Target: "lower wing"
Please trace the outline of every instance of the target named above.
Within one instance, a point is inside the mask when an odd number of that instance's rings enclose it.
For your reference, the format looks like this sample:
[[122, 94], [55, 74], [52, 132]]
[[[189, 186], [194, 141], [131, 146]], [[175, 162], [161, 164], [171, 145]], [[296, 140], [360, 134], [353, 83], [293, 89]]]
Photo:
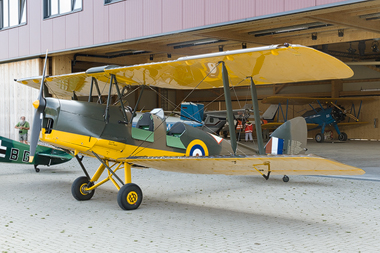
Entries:
[[344, 123], [339, 123], [336, 125], [341, 126], [354, 126], [366, 124], [369, 124], [369, 122], [342, 122]]
[[273, 156], [269, 155], [267, 156], [231, 157], [225, 157], [221, 158], [217, 157], [171, 157], [128, 159], [127, 162], [146, 167], [167, 171], [198, 174], [214, 174], [237, 175], [260, 175], [270, 172], [274, 175], [360, 175], [366, 173], [358, 168], [320, 157], [312, 155], [289, 155]]

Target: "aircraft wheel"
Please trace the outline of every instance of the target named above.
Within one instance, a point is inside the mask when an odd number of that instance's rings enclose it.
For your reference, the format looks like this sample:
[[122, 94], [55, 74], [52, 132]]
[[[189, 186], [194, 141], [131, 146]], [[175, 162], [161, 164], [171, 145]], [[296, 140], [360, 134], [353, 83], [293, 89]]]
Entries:
[[348, 138], [346, 133], [345, 132], [341, 132], [341, 133], [338, 137], [339, 141], [347, 141]]
[[126, 210], [132, 210], [137, 209], [140, 205], [142, 201], [143, 197], [140, 187], [135, 184], [131, 183], [127, 184], [126, 184], [122, 187], [120, 189], [117, 196], [117, 201], [121, 209]]
[[75, 199], [79, 201], [82, 201], [91, 199], [93, 197], [95, 190], [90, 191], [86, 191], [85, 189], [89, 184], [90, 183], [87, 177], [83, 176], [78, 178], [73, 182], [71, 189], [72, 194]]
[[288, 182], [289, 181], [289, 177], [285, 175], [283, 177], [283, 182]]
[[40, 172], [40, 169], [36, 167], [38, 166], [36, 165], [35, 163], [34, 168], [37, 173]]
[[319, 143], [323, 142], [324, 141], [324, 137], [322, 133], [317, 133], [315, 136], [315, 141]]

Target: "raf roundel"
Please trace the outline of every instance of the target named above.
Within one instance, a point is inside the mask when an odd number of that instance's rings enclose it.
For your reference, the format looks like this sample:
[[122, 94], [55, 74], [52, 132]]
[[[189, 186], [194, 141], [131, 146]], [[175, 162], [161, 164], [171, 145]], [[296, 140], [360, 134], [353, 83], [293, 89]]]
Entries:
[[208, 156], [209, 154], [206, 144], [202, 141], [198, 139], [191, 141], [186, 150], [186, 156]]

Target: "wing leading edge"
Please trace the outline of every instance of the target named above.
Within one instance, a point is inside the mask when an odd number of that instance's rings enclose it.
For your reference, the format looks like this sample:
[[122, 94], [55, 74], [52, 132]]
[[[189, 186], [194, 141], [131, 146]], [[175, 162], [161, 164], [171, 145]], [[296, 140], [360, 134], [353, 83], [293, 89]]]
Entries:
[[[177, 89], [191, 89], [196, 88], [201, 89], [218, 88], [223, 87], [220, 68], [216, 66], [220, 61], [224, 61], [228, 70], [231, 84], [242, 86], [249, 85], [249, 81], [240, 82], [250, 75], [257, 85], [264, 84], [279, 83], [348, 78], [352, 76], [353, 72], [346, 64], [331, 56], [312, 48], [298, 45], [281, 46], [277, 45], [268, 46], [184, 57], [171, 61], [120, 67], [111, 66], [97, 67], [96, 71], [90, 70], [85, 72], [63, 75], [47, 77], [46, 81], [49, 89], [53, 89], [53, 93], [59, 96], [71, 96], [73, 91], [78, 95], [88, 95], [92, 76], [97, 79], [100, 87], [106, 86], [111, 74], [115, 75], [120, 85], [149, 85], [162, 88]], [[17, 82], [36, 88], [36, 84], [40, 81], [41, 77], [17, 79]]]

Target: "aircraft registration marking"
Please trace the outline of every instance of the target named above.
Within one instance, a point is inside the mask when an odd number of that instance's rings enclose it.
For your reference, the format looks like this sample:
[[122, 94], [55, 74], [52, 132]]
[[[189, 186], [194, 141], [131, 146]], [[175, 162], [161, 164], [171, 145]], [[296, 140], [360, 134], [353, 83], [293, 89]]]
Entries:
[[[11, 150], [11, 154], [10, 155], [9, 160], [16, 161], [20, 158], [19, 157], [20, 150], [16, 148], [12, 148]], [[31, 153], [27, 150], [24, 150], [22, 160], [22, 162], [27, 163], [29, 162], [29, 153]]]

